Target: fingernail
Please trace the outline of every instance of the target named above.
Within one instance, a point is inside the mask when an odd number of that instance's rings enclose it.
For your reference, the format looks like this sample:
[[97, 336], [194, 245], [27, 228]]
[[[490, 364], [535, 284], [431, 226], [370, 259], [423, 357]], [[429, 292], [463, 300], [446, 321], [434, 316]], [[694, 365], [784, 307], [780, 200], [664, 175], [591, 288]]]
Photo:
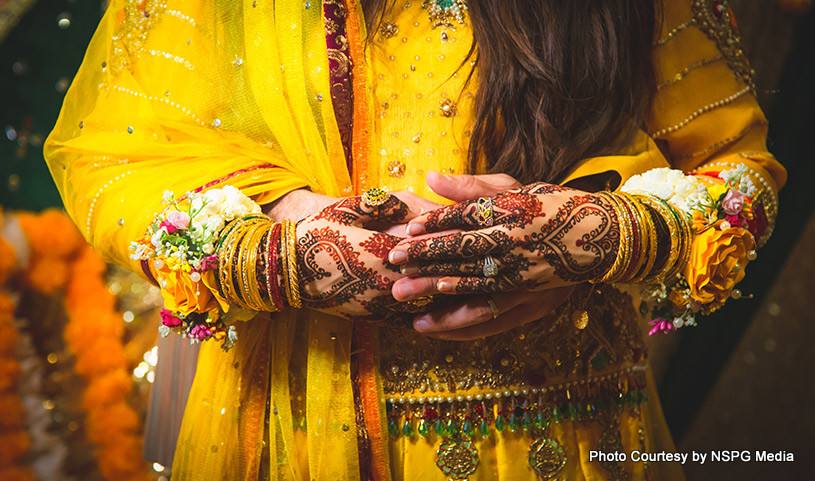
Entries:
[[450, 281], [444, 280], [440, 280], [437, 284], [437, 290], [440, 292], [447, 292], [452, 291], [453, 287], [453, 283]]
[[414, 329], [421, 332], [426, 330], [430, 327], [428, 322], [425, 320], [418, 320], [414, 322]]
[[397, 251], [395, 250], [390, 252], [389, 257], [389, 261], [393, 264], [397, 264], [402, 262], [406, 260], [407, 256], [406, 252], [402, 251]]
[[409, 284], [395, 284], [394, 289], [395, 297], [399, 299], [407, 299], [412, 295], [413, 291]]
[[408, 235], [417, 235], [422, 233], [426, 230], [425, 229], [424, 225], [420, 223], [412, 223], [408, 224], [406, 229]]
[[405, 265], [401, 266], [400, 271], [403, 275], [407, 276], [415, 274], [419, 273], [418, 272], [418, 267], [414, 266]]

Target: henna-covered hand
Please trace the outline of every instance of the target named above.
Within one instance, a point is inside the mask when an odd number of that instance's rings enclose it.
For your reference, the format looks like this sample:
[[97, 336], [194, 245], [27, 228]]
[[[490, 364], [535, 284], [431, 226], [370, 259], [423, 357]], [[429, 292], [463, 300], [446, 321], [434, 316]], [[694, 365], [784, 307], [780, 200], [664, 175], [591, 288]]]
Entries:
[[[412, 278], [400, 280], [394, 288], [395, 299], [404, 300], [436, 293], [459, 294], [521, 290], [540, 290], [570, 285], [598, 278], [610, 268], [615, 259], [620, 240], [618, 221], [612, 206], [597, 195], [546, 183], [536, 183], [493, 196], [494, 221], [492, 227], [482, 227], [477, 220], [477, 200], [464, 201], [423, 214], [410, 221], [408, 229], [411, 234], [437, 232], [452, 229], [473, 229], [434, 236], [428, 235], [402, 241], [390, 253], [389, 260]], [[486, 277], [483, 273], [484, 257], [490, 254], [500, 269], [496, 277]]]
[[382, 320], [397, 311], [410, 311], [409, 306], [401, 305], [391, 296], [391, 288], [394, 282], [403, 276], [399, 270], [387, 261], [387, 254], [401, 239], [392, 235], [365, 228], [372, 224], [403, 224], [414, 216], [408, 206], [394, 195], [383, 205], [376, 207], [367, 206], [359, 197], [345, 198], [297, 222], [297, 258], [300, 290], [303, 306], [345, 318]]

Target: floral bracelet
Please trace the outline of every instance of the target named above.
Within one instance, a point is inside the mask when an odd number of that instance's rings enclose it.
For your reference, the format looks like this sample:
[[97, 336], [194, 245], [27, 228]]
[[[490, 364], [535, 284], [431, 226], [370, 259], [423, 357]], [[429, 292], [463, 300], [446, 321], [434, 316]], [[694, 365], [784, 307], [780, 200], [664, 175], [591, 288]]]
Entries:
[[643, 286], [645, 297], [655, 301], [650, 336], [660, 331], [666, 333], [684, 326], [696, 326], [696, 314], [707, 315], [718, 309], [730, 298], [742, 298], [742, 292], [734, 287], [744, 278], [746, 265], [757, 257], [755, 239], [765, 234], [768, 224], [765, 207], [759, 199], [761, 192], [757, 190], [744, 165], [734, 169], [693, 175], [666, 168], [654, 169], [630, 178], [620, 189], [625, 192], [655, 196], [665, 201], [692, 224], [693, 237], [688, 261], [675, 276], [659, 283]]
[[236, 219], [255, 214], [261, 214], [261, 207], [233, 186], [225, 186], [220, 189], [212, 189], [201, 193], [189, 192], [178, 200], [171, 191], [165, 191], [163, 200], [167, 207], [160, 213], [156, 214], [154, 220], [143, 237], [131, 243], [131, 258], [141, 262], [146, 273], [154, 273], [164, 301], [164, 306], [161, 311], [162, 325], [158, 328], [164, 337], [173, 331], [189, 339], [191, 343], [212, 339], [222, 341], [224, 350], [231, 348], [237, 339], [236, 330], [227, 318], [231, 307], [218, 288], [217, 274], [219, 261], [215, 251], [228, 223]]

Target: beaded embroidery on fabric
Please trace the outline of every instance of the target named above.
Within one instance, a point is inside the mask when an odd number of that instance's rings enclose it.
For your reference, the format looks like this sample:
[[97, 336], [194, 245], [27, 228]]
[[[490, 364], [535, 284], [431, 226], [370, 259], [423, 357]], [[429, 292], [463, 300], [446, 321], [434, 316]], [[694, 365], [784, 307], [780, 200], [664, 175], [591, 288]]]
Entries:
[[345, 29], [346, 8], [342, 0], [324, 0], [323, 7], [325, 20], [327, 51], [329, 62], [331, 89], [331, 97], [348, 168], [351, 174], [353, 163], [351, 152], [351, 140], [353, 128], [353, 100], [352, 67], [348, 42]]
[[742, 80], [755, 95], [754, 71], [750, 66], [749, 62], [741, 46], [741, 38], [738, 32], [734, 16], [726, 0], [693, 0], [692, 7], [695, 21], [702, 32], [715, 42], [724, 56], [727, 63], [736, 76]]
[[454, 19], [460, 25], [464, 25], [465, 12], [468, 8], [464, 0], [424, 0], [422, 7], [427, 10], [431, 23], [433, 29], [440, 27], [446, 27], [455, 29]]
[[[442, 439], [437, 452], [437, 465], [449, 479], [467, 479], [478, 467], [478, 454], [474, 440], [507, 430], [529, 438], [528, 464], [541, 479], [558, 479], [568, 460], [560, 440], [550, 434], [550, 424], [566, 421], [600, 423], [605, 434], [603, 441], [611, 447], [620, 437], [618, 416], [627, 409], [639, 410], [639, 405], [645, 401], [645, 346], [637, 326], [637, 314], [630, 296], [609, 285], [579, 286], [573, 298], [582, 302], [562, 306], [553, 315], [489, 339], [461, 343], [429, 339], [409, 330], [388, 329], [381, 332], [381, 367], [387, 404], [389, 433], [394, 438], [419, 436], [427, 442]], [[584, 329], [576, 329], [572, 317], [574, 310], [585, 310], [589, 320]], [[622, 467], [603, 466], [618, 480]]]
[[124, 3], [124, 16], [113, 37], [113, 52], [111, 56], [111, 68], [114, 75], [121, 70], [129, 68], [131, 60], [137, 58], [142, 52], [146, 43], [150, 29], [166, 10], [166, 5], [158, 0], [129, 0]]

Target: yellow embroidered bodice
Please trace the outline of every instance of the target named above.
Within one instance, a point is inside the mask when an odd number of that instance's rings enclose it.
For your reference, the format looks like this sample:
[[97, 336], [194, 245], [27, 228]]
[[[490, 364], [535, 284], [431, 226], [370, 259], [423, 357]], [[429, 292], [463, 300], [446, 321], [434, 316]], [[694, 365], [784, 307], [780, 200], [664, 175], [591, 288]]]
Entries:
[[472, 69], [472, 60], [462, 64], [471, 45], [472, 33], [468, 24], [461, 25], [453, 19], [453, 27], [438, 27], [433, 29], [426, 10], [419, 1], [396, 3], [392, 15], [374, 36], [370, 52], [374, 101], [375, 146], [372, 150], [370, 162], [378, 162], [381, 184], [393, 190], [409, 190], [424, 197], [442, 201], [425, 185], [424, 176], [431, 169], [447, 174], [464, 173], [467, 163], [467, 153], [473, 117], [474, 79], [464, 88], [465, 82]]

